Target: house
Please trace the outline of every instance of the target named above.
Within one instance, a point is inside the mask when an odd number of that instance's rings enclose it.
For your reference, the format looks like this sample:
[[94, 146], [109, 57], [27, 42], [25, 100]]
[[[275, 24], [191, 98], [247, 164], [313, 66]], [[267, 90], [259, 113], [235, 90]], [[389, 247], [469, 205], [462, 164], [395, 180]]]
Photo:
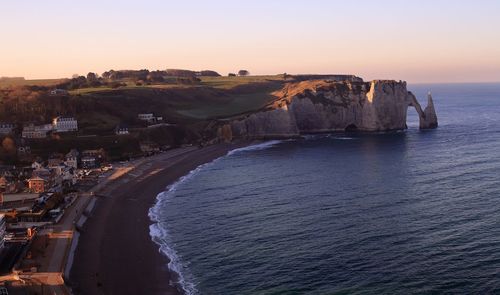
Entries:
[[59, 153], [54, 153], [50, 155], [48, 159], [48, 167], [53, 167], [58, 166], [64, 163], [64, 155]]
[[46, 132], [47, 133], [53, 131], [53, 125], [51, 124], [45, 124], [38, 126], [39, 129]]
[[65, 167], [62, 171], [62, 178], [63, 184], [75, 185], [76, 184], [78, 180], [78, 176], [76, 172], [76, 169], [72, 167], [64, 166]]
[[55, 96], [57, 96], [62, 95], [60, 96], [68, 95], [68, 91], [67, 91], [63, 89], [54, 89], [50, 91], [50, 95]]
[[97, 168], [98, 167], [105, 162], [106, 158], [106, 154], [104, 150], [102, 149], [99, 149], [95, 150], [86, 150], [82, 151], [82, 156], [81, 160], [82, 168], [87, 169]]
[[5, 246], [6, 226], [5, 214], [0, 214], [0, 251], [1, 253]]
[[138, 119], [144, 121], [148, 122], [149, 123], [155, 123], [163, 121], [163, 117], [161, 116], [156, 117], [153, 113], [141, 113], [143, 114], [138, 114]]
[[42, 167], [43, 168], [39, 168], [32, 171], [31, 177], [33, 177], [37, 176], [43, 178], [47, 180], [51, 177], [52, 173], [49, 169]]
[[34, 170], [42, 169], [44, 167], [42, 161], [40, 160], [36, 160], [38, 161], [33, 162], [31, 166]]
[[104, 149], [95, 149], [93, 150], [86, 150], [82, 151], [82, 157], [87, 156], [95, 156], [97, 160], [102, 161], [104, 161], [106, 157], [106, 153], [105, 153]]
[[57, 117], [53, 119], [52, 125], [53, 129], [57, 132], [71, 132], [78, 131], [78, 123], [76, 119], [72, 117]]
[[52, 178], [55, 184], [58, 185], [62, 185], [67, 184], [72, 185], [76, 184], [77, 179], [77, 175], [75, 173], [75, 168], [64, 165], [66, 164], [62, 164], [58, 166], [55, 166], [51, 168], [54, 174]]
[[129, 130], [127, 126], [123, 124], [118, 125], [115, 129], [115, 134], [118, 135], [127, 135], [129, 134]]
[[45, 138], [47, 135], [48, 131], [47, 131], [45, 126], [36, 126], [32, 124], [29, 125], [24, 127], [22, 131], [22, 138], [32, 139], [41, 138]]
[[37, 176], [30, 178], [28, 181], [28, 186], [31, 191], [36, 193], [40, 193], [46, 191], [47, 181], [44, 179], [38, 176]]
[[153, 113], [140, 113], [142, 114], [138, 114], [138, 119], [144, 121], [150, 122], [154, 121], [155, 118]]
[[75, 149], [72, 149], [65, 157], [65, 162], [64, 162], [66, 166], [71, 167], [75, 169], [79, 168], [78, 167], [79, 152]]
[[0, 135], [6, 135], [12, 133], [15, 127], [13, 124], [4, 123], [0, 123]]
[[81, 159], [81, 167], [84, 169], [93, 169], [97, 167], [97, 161], [95, 156], [83, 156]]

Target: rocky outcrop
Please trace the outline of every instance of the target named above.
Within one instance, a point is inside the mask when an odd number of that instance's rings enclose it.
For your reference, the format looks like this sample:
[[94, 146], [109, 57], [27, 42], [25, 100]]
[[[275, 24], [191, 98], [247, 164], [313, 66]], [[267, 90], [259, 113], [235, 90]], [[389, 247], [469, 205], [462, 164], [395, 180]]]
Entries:
[[232, 138], [286, 138], [299, 136], [303, 134], [342, 131], [377, 131], [400, 130], [406, 129], [407, 110], [409, 106], [415, 107], [420, 117], [420, 129], [437, 128], [437, 118], [432, 98], [429, 94], [427, 107], [423, 111], [415, 96], [411, 92], [407, 91], [406, 82], [386, 81], [359, 82], [355, 81], [345, 81], [315, 80], [288, 84], [281, 90], [274, 93], [276, 100], [258, 112], [244, 115], [233, 119], [223, 127], [226, 141], [229, 133]]
[[434, 105], [432, 96], [430, 92], [428, 94], [428, 100], [426, 108], [424, 110], [424, 114], [420, 118], [420, 129], [433, 129], [438, 127], [438, 121]]

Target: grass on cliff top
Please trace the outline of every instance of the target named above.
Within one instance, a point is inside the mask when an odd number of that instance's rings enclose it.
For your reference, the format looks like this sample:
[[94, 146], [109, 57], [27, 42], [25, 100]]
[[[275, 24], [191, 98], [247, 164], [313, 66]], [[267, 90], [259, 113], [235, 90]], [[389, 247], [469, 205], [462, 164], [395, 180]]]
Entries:
[[106, 86], [93, 87], [70, 90], [69, 93], [71, 95], [83, 95], [95, 93], [99, 92], [103, 92], [116, 90], [131, 89], [144, 89], [157, 88], [161, 89], [176, 88], [187, 88], [194, 87], [190, 85], [172, 84], [158, 84], [146, 85], [138, 86], [132, 83], [127, 83], [127, 86], [117, 88], [113, 88]]
[[[153, 88], [160, 88], [164, 89], [173, 88], [187, 88], [203, 86], [208, 87], [227, 90], [242, 86], [261, 83], [278, 82], [282, 82], [284, 78], [280, 75], [266, 76], [249, 76], [239, 77], [241, 76], [233, 77], [200, 77], [201, 81], [200, 85], [194, 85], [176, 84], [174, 80], [169, 80], [168, 83], [162, 83], [158, 84], [137, 86], [132, 82], [126, 82], [127, 86], [116, 88], [119, 89], [130, 89]], [[68, 92], [72, 95], [82, 95], [105, 91], [111, 91], [116, 89], [105, 86], [100, 87], [95, 87], [76, 89]]]
[[211, 101], [203, 103], [191, 105], [178, 110], [177, 111], [180, 115], [200, 120], [230, 117], [258, 110], [277, 98], [271, 93], [283, 87], [283, 78], [280, 76], [248, 76], [246, 77], [202, 77], [202, 84], [209, 87], [222, 90], [227, 92], [229, 97], [224, 101]]
[[67, 79], [35, 79], [31, 80], [17, 79], [0, 79], [0, 88], [6, 88], [20, 86], [48, 86], [46, 87], [54, 86], [61, 83], [65, 81]]
[[180, 115], [191, 118], [200, 120], [231, 117], [237, 115], [257, 110], [263, 107], [275, 98], [270, 92], [266, 91], [247, 94], [240, 94], [231, 96], [229, 101], [224, 103], [210, 103], [194, 105], [186, 109], [182, 109], [176, 110]]
[[[114, 89], [107, 87], [84, 88], [70, 91], [72, 95], [91, 95], [104, 98], [116, 91], [121, 98], [128, 99], [133, 97], [140, 98], [146, 102], [156, 98], [162, 105], [147, 111], [172, 115], [179, 118], [185, 118], [189, 120], [201, 120], [230, 117], [260, 109], [275, 98], [271, 93], [283, 87], [283, 79], [279, 76], [248, 76], [246, 77], [202, 77], [202, 82], [197, 85], [167, 84], [161, 84], [138, 86], [132, 83], [127, 83], [127, 86]], [[179, 91], [171, 92], [162, 98], [160, 93], [150, 92], [154, 89], [178, 89]]]
[[229, 77], [225, 76], [217, 77], [201, 77], [201, 81], [202, 85], [215, 88], [224, 89], [229, 89], [244, 85], [251, 84], [269, 82], [279, 82], [283, 81], [283, 75], [268, 75], [266, 76], [245, 76]]

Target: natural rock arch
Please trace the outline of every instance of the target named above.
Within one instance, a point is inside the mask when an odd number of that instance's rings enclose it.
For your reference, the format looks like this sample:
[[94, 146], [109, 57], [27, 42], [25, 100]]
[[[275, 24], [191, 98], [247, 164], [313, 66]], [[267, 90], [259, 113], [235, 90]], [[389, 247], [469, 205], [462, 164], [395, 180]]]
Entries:
[[408, 106], [413, 106], [416, 110], [419, 116], [419, 125], [420, 129], [432, 129], [438, 127], [438, 122], [436, 114], [432, 96], [430, 92], [428, 94], [428, 100], [426, 108], [423, 111], [421, 106], [412, 92], [408, 92], [408, 96], [407, 100], [408, 102]]

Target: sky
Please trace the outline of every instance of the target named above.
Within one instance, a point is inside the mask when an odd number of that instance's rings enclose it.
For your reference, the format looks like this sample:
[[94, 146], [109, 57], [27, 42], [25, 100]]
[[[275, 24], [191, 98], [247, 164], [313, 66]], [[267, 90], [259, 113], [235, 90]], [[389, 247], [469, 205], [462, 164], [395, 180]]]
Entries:
[[56, 0], [0, 0], [0, 76], [22, 76], [29, 79], [70, 77], [74, 74], [101, 73], [110, 69], [157, 69], [178, 68], [196, 70], [214, 69], [223, 75], [246, 68], [253, 74], [301, 73], [336, 74], [354, 74], [367, 79], [386, 79], [405, 80], [411, 83], [440, 82], [500, 82], [500, 0], [461, 1], [439, 0], [406, 1], [402, 0], [254, 0], [250, 1], [230, 0], [150, 0], [132, 1], [92, 0], [78, 1]]

